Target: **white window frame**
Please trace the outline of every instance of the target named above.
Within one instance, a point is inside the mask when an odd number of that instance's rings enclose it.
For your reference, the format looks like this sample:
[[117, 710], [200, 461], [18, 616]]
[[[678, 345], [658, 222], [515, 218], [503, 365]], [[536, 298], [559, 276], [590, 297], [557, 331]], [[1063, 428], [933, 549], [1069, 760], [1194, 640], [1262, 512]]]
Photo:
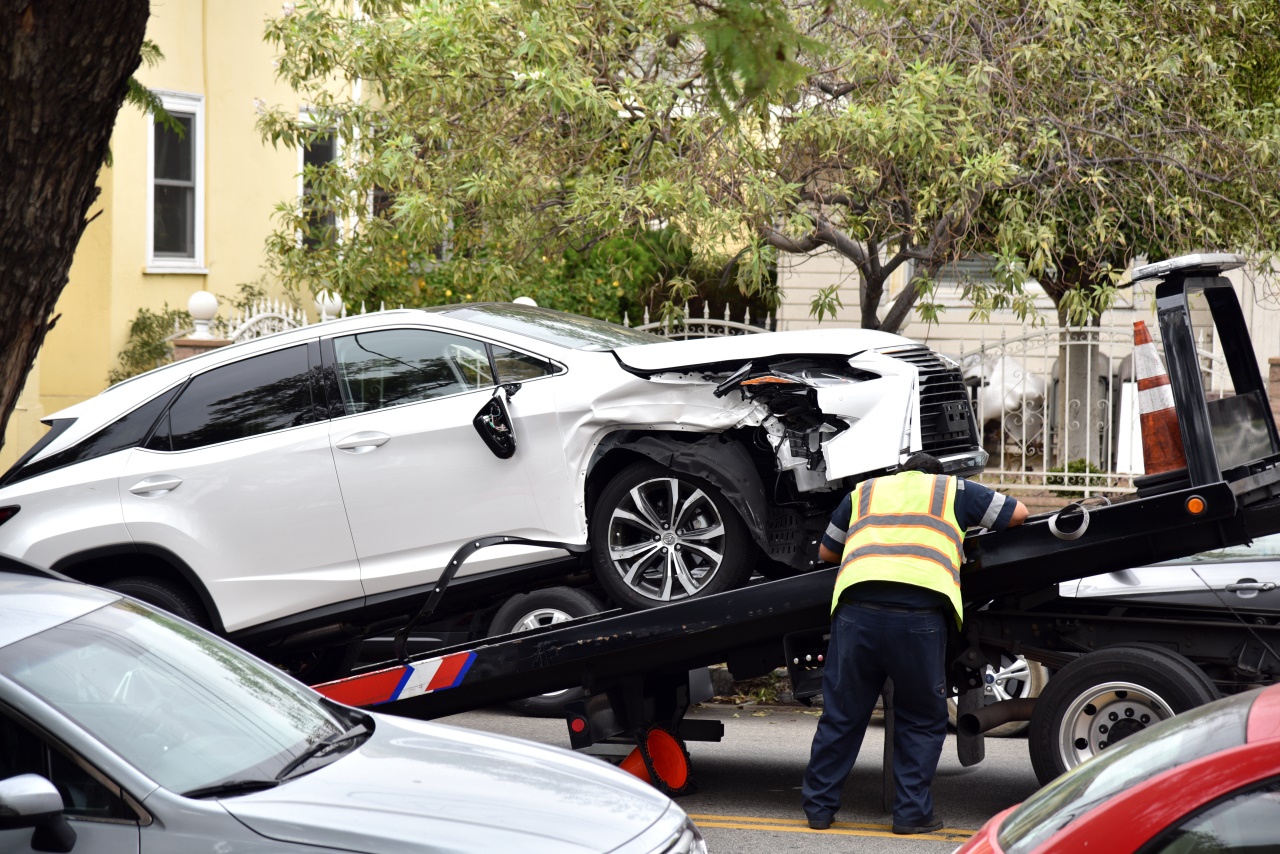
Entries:
[[166, 256], [156, 257], [154, 245], [155, 167], [155, 119], [149, 123], [147, 135], [146, 259], [145, 272], [149, 274], [189, 274], [204, 275], [208, 273], [205, 262], [205, 100], [203, 95], [159, 90], [152, 90], [167, 111], [192, 115], [194, 119], [193, 147], [194, 207], [194, 258], [180, 258]]
[[[305, 203], [305, 180], [304, 176], [306, 149], [302, 144], [297, 147], [297, 198], [300, 212]], [[329, 131], [333, 134], [334, 156], [334, 162], [342, 163], [345, 147], [340, 136], [334, 131]], [[335, 213], [335, 223], [334, 227], [337, 243], [342, 245], [345, 236], [343, 216]], [[305, 108], [299, 111], [299, 122], [314, 126], [315, 122], [314, 112]], [[300, 228], [295, 234], [296, 245], [301, 249], [304, 245], [302, 232]]]

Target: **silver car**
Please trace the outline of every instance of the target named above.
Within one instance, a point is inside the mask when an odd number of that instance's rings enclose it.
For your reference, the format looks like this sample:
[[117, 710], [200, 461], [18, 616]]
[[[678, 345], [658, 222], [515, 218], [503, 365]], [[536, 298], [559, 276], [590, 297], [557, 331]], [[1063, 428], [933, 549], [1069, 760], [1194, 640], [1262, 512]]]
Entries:
[[300, 852], [468, 852], [690, 854], [707, 850], [697, 829], [668, 797], [605, 763], [553, 748], [447, 726], [372, 714], [334, 703], [205, 631], [126, 597], [90, 586], [62, 581], [22, 564], [0, 558], [0, 852], [74, 851], [86, 854]]

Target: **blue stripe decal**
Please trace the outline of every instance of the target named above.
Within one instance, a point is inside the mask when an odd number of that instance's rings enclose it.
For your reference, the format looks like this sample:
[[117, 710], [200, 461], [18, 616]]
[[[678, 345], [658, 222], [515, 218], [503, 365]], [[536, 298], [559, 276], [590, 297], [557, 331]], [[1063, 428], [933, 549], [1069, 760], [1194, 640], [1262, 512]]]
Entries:
[[382, 702], [390, 702], [398, 699], [415, 670], [412, 665], [406, 665], [404, 673], [389, 699]]

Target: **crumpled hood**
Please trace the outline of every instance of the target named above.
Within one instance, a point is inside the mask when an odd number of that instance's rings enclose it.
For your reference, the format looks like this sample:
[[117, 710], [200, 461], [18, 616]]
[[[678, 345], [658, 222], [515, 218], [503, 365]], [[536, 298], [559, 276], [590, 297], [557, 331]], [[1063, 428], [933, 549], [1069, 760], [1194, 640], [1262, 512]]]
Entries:
[[639, 372], [660, 371], [784, 355], [835, 355], [848, 357], [871, 349], [914, 344], [911, 340], [894, 334], [871, 330], [849, 329], [817, 329], [673, 341], [619, 348], [613, 351], [623, 365]]
[[577, 756], [563, 750], [449, 726], [377, 715], [374, 736], [335, 762], [271, 790], [221, 801], [222, 806], [252, 830], [271, 839], [376, 854], [450, 854], [454, 852], [507, 851], [528, 854], [581, 854], [614, 850], [655, 824], [672, 805], [668, 798], [642, 782], [597, 760]]

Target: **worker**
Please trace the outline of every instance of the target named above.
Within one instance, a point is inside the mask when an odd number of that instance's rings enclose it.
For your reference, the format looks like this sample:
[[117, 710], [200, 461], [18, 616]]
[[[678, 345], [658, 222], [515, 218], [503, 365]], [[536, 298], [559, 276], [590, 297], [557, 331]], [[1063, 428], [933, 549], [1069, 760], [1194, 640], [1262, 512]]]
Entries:
[[895, 792], [892, 829], [895, 834], [931, 833], [944, 825], [934, 814], [931, 787], [947, 731], [947, 679], [944, 659], [949, 619], [958, 627], [963, 617], [959, 583], [964, 531], [972, 527], [1000, 530], [1021, 524], [1027, 517], [1026, 506], [975, 482], [944, 475], [941, 462], [929, 454], [915, 453], [893, 475], [864, 481], [839, 505], [822, 540], [819, 555], [824, 562], [841, 564], [832, 599], [832, 621], [823, 679], [823, 712], [816, 729], [802, 788], [803, 806], [811, 829], [828, 829], [839, 807], [843, 785], [852, 767], [887, 677], [893, 682]]

